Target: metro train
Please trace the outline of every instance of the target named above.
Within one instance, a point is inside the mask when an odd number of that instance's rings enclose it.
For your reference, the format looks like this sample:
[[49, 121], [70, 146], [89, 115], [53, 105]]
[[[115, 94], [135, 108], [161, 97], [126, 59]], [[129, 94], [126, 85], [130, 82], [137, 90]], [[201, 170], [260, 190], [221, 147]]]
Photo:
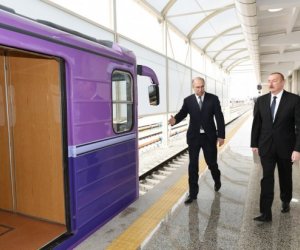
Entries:
[[159, 105], [159, 90], [157, 78], [153, 70], [145, 66], [136, 64], [136, 57], [132, 52], [112, 42], [98, 40], [65, 28], [43, 21], [33, 20], [19, 15], [12, 10], [2, 6], [0, 12], [0, 201], [0, 249], [71, 249], [138, 198], [137, 75], [149, 77], [149, 100], [151, 105]]

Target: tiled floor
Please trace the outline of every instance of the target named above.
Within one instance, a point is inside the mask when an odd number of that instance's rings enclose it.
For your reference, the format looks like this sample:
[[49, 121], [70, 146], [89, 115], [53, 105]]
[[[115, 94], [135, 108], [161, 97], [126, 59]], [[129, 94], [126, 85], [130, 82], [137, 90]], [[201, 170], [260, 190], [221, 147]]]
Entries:
[[253, 217], [259, 215], [258, 203], [260, 188], [261, 169], [258, 158], [254, 157], [249, 146], [250, 140], [251, 114], [236, 132], [234, 127], [240, 122], [231, 125], [232, 134], [229, 130], [227, 144], [220, 152], [218, 161], [222, 174], [222, 187], [218, 194], [213, 191], [213, 183], [210, 173], [206, 170], [199, 181], [200, 189], [198, 199], [188, 206], [183, 205], [184, 196], [187, 190], [187, 162], [163, 182], [158, 185], [143, 196], [95, 233], [75, 249], [97, 250], [102, 249], [143, 249], [148, 250], [199, 249], [205, 249], [209, 250], [224, 249], [300, 249], [300, 182], [300, 169], [298, 164], [294, 166], [294, 198], [291, 204], [291, 212], [287, 214], [280, 213], [280, 201], [278, 193], [278, 185], [276, 185], [275, 198], [273, 206], [273, 222], [264, 224], [253, 221]]
[[300, 185], [299, 180], [300, 176], [299, 165], [294, 165], [294, 199], [291, 205], [291, 213], [285, 214], [280, 213], [280, 203], [278, 184], [276, 187], [275, 200], [273, 206], [273, 222], [269, 223], [261, 223], [253, 221], [253, 217], [259, 215], [258, 202], [260, 190], [260, 181], [261, 171], [258, 159], [254, 159], [251, 151], [249, 147], [251, 122], [249, 118], [247, 122], [232, 139], [220, 156], [219, 163], [222, 173], [222, 187], [219, 193], [214, 193], [211, 178], [209, 171], [204, 175], [200, 181], [200, 190], [197, 201], [188, 206], [181, 204], [176, 208], [176, 210], [163, 221], [160, 227], [150, 239], [143, 249], [147, 250], [158, 249], [170, 250], [177, 249], [207, 249], [211, 250], [220, 249], [300, 249]]

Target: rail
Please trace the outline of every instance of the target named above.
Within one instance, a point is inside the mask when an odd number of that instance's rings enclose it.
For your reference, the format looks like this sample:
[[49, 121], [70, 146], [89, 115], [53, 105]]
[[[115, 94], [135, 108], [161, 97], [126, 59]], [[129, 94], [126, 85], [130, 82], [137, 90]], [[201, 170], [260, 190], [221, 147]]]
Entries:
[[[139, 177], [140, 187], [140, 195], [142, 195], [152, 188], [174, 170], [181, 165], [175, 163], [179, 161], [185, 157], [187, 157], [188, 150], [187, 146], [183, 146], [181, 150], [173, 155], [160, 162], [153, 167], [150, 167], [150, 169], [143, 170]], [[147, 142], [139, 143], [139, 149], [142, 149], [153, 144], [161, 142], [161, 137], [162, 131], [156, 131], [151, 134], [150, 132], [147, 136], [142, 136], [139, 138], [144, 140], [150, 138]], [[176, 135], [180, 134], [186, 131], [188, 124], [174, 126], [171, 131], [171, 138]], [[249, 108], [242, 111], [241, 113], [236, 106], [233, 110], [238, 113], [231, 120], [226, 123], [226, 126], [231, 123], [237, 119], [249, 110]], [[161, 130], [161, 125], [155, 126], [154, 127], [152, 123], [152, 128], [160, 128]], [[153, 136], [153, 138], [150, 137]]]
[[[139, 134], [139, 144], [138, 148], [141, 149], [145, 148], [154, 144], [160, 144], [162, 140], [162, 124], [160, 123], [152, 123], [154, 124], [145, 125], [138, 128]], [[238, 107], [236, 103], [235, 105], [231, 107], [230, 112], [231, 113], [230, 117], [232, 117], [230, 121], [230, 122], [234, 120], [242, 114], [247, 111], [252, 107], [248, 105], [239, 105]], [[186, 132], [188, 127], [188, 123], [186, 121], [185, 123], [177, 125], [171, 128], [170, 135], [170, 137]]]

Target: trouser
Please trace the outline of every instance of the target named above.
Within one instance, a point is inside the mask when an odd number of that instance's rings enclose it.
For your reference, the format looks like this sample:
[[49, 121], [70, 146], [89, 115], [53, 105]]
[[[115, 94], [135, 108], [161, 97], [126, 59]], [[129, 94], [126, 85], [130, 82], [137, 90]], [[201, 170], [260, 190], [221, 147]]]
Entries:
[[260, 208], [260, 213], [271, 213], [271, 209], [274, 197], [274, 171], [277, 163], [280, 191], [280, 198], [282, 202], [290, 202], [292, 198], [292, 164], [291, 159], [286, 159], [280, 158], [273, 145], [272, 148], [268, 154], [260, 157], [263, 171], [263, 176], [261, 180]]
[[199, 190], [198, 182], [199, 174], [198, 175], [199, 169], [199, 154], [202, 147], [205, 160], [208, 167], [211, 172], [212, 177], [215, 183], [220, 183], [220, 177], [221, 173], [218, 168], [217, 159], [217, 148], [216, 141], [211, 141], [206, 134], [200, 134], [194, 141], [190, 143], [188, 148], [189, 152], [189, 160], [190, 160], [188, 169], [189, 179], [189, 194], [192, 198], [196, 198]]

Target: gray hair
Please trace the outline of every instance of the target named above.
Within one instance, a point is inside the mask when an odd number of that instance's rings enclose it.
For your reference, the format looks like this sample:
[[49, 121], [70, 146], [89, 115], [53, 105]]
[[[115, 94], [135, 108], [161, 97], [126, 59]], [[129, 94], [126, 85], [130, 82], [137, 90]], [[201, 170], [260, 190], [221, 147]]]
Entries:
[[199, 80], [203, 82], [205, 86], [205, 79], [201, 77], [196, 77], [192, 79], [192, 84], [193, 84], [195, 80]]

